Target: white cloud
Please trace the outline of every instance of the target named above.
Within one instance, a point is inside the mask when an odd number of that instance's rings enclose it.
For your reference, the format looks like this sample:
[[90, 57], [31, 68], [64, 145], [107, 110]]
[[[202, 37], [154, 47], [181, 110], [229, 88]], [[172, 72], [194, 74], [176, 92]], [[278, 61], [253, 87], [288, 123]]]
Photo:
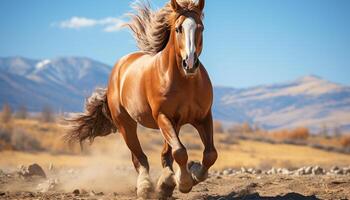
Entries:
[[115, 32], [120, 30], [125, 22], [120, 18], [111, 17], [107, 17], [102, 19], [94, 19], [75, 16], [67, 20], [59, 22], [60, 23], [55, 23], [52, 25], [58, 25], [58, 27], [65, 29], [79, 29], [83, 28], [99, 26], [103, 28], [103, 31], [108, 32]]

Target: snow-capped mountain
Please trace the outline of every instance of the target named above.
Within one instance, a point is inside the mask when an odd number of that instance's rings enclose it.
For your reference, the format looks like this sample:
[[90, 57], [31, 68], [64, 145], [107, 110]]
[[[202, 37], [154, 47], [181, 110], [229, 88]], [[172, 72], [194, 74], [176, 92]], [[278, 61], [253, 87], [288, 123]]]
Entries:
[[[238, 122], [251, 122], [268, 129], [281, 128], [287, 128], [299, 126], [306, 126], [315, 130], [325, 126], [329, 128], [338, 127], [344, 130], [350, 130], [350, 87], [333, 83], [316, 76], [306, 76], [293, 81], [270, 85], [265, 85], [249, 88], [240, 89], [227, 87], [214, 87], [214, 105], [213, 110], [214, 118], [230, 123]], [[24, 104], [32, 111], [40, 111], [43, 106], [49, 105], [57, 111], [82, 111], [84, 102], [94, 88], [100, 86], [105, 88], [111, 67], [102, 63], [86, 58], [76, 57], [36, 60], [19, 57], [11, 57], [7, 58], [0, 58], [0, 104], [7, 102], [15, 109]]]
[[57, 110], [66, 111], [81, 111], [86, 97], [90, 94], [93, 89], [98, 86], [105, 87], [111, 67], [96, 61], [87, 58], [77, 57], [68, 57], [52, 59], [35, 60], [19, 57], [11, 57], [7, 58], [0, 58], [0, 85], [1, 89], [0, 94], [0, 103], [8, 102], [15, 108], [21, 105], [26, 105], [29, 109], [34, 111], [41, 110], [43, 106], [49, 106], [53, 107]]

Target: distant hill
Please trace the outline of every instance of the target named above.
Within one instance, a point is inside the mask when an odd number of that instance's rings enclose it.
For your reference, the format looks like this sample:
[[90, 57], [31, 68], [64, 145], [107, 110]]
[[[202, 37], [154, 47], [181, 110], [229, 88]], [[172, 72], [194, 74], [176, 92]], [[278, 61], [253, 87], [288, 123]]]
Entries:
[[217, 119], [230, 122], [234, 121], [239, 122], [245, 121], [257, 124], [265, 128], [270, 129], [292, 128], [298, 126], [306, 126], [315, 130], [325, 126], [332, 128], [336, 127], [345, 130], [350, 130], [350, 87], [335, 84], [316, 76], [306, 76], [293, 81], [277, 84], [260, 86], [242, 89], [236, 89], [221, 87], [215, 87], [215, 97], [214, 112]]
[[8, 58], [0, 58], [0, 103], [9, 103], [12, 107], [16, 108], [21, 105], [26, 105], [30, 110], [35, 111], [41, 110], [43, 106], [51, 106], [57, 110], [68, 111], [81, 111], [86, 97], [88, 97], [93, 89], [97, 86], [105, 87], [111, 67], [96, 61], [87, 58], [73, 57], [58, 58], [51, 60], [35, 60], [18, 57], [10, 57]]
[[[306, 126], [315, 130], [325, 126], [329, 128], [338, 127], [344, 130], [350, 130], [350, 87], [333, 83], [316, 76], [306, 76], [293, 81], [277, 84], [260, 86], [242, 89], [226, 87], [214, 87], [215, 96], [213, 111], [215, 118], [229, 123], [251, 122], [268, 129], [285, 128], [300, 126]], [[19, 57], [0, 58], [0, 104], [7, 102], [15, 109], [24, 104], [32, 111], [40, 111], [44, 105], [51, 106], [57, 111], [66, 111], [73, 112], [82, 111], [84, 102], [94, 88], [98, 86], [105, 87], [111, 68], [112, 67], [88, 58], [76, 57], [66, 57], [49, 60], [36, 60]]]

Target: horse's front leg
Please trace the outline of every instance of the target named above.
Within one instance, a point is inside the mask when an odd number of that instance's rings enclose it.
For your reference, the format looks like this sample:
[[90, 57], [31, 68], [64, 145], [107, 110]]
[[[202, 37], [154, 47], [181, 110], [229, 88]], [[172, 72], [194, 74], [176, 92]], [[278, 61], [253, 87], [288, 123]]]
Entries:
[[178, 136], [178, 132], [174, 127], [174, 126], [168, 118], [163, 114], [159, 114], [158, 118], [158, 125], [164, 138], [166, 141], [170, 146], [172, 150], [172, 155], [177, 164], [179, 165], [179, 169], [176, 174], [176, 181], [178, 188], [182, 193], [186, 193], [190, 192], [193, 186], [193, 180], [187, 166], [188, 159], [188, 155], [186, 150], [184, 146], [181, 142]]
[[204, 150], [203, 155], [202, 164], [194, 162], [190, 162], [189, 164], [189, 168], [191, 172], [194, 181], [194, 185], [198, 184], [200, 182], [204, 181], [208, 176], [208, 171], [210, 167], [214, 164], [217, 159], [218, 155], [214, 145], [213, 132], [213, 122], [211, 112], [209, 112], [209, 114], [201, 121], [194, 124], [193, 124], [196, 128], [204, 145]]

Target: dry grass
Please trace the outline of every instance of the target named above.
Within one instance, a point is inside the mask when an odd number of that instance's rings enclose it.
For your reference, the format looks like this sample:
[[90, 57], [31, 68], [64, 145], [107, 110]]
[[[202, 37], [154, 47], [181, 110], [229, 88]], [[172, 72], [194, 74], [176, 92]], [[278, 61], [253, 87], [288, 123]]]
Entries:
[[[6, 141], [12, 141], [0, 132], [0, 147], [4, 151], [0, 151], [0, 167], [9, 166], [14, 166], [36, 162], [46, 167], [51, 163], [57, 166], [74, 167], [84, 166], [94, 163], [103, 163], [106, 165], [116, 166], [120, 165], [127, 166], [132, 168], [130, 152], [127, 148], [122, 138], [117, 134], [102, 138], [97, 138], [92, 146], [85, 145], [84, 152], [80, 152], [80, 148], [76, 146], [72, 149], [67, 146], [62, 139], [64, 132], [63, 127], [53, 123], [44, 123], [33, 120], [13, 120], [11, 125], [6, 125], [7, 128], [11, 127], [25, 131], [21, 137], [28, 137], [33, 138], [39, 142], [39, 145], [44, 151], [30, 153], [27, 151], [15, 151], [6, 144]], [[215, 134], [215, 143], [219, 153], [219, 157], [214, 167], [216, 169], [221, 169], [227, 167], [242, 167], [240, 166], [268, 168], [272, 166], [277, 167], [286, 167], [291, 168], [308, 165], [320, 165], [324, 166], [341, 165], [350, 163], [350, 156], [348, 155], [323, 151], [304, 146], [299, 146], [284, 144], [271, 144], [260, 142], [245, 140], [239, 140], [231, 135], [227, 134]], [[148, 156], [152, 168], [158, 169], [160, 166], [160, 154], [163, 143], [163, 139], [159, 131], [150, 130], [139, 127], [139, 136], [143, 149]], [[198, 134], [192, 128], [188, 126], [181, 130], [180, 138], [188, 150], [189, 156], [191, 160], [202, 160], [202, 156], [203, 146]], [[288, 134], [288, 138], [304, 139], [309, 137], [307, 129], [296, 129]], [[349, 138], [343, 139], [347, 145], [349, 144]], [[2, 124], [0, 127], [5, 128]]]

